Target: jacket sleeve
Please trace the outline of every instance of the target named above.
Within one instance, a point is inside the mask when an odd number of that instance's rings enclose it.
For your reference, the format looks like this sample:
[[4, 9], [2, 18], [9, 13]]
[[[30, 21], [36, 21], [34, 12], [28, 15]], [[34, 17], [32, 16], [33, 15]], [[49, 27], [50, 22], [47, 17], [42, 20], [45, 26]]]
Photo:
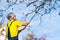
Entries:
[[20, 28], [22, 26], [22, 22], [20, 21], [16, 21], [16, 23]]

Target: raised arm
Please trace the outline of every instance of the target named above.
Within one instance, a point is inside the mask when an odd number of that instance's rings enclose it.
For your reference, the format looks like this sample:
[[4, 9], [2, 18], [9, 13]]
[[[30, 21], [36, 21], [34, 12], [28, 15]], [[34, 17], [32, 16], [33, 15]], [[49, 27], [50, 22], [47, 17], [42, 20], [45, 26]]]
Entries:
[[24, 22], [23, 21], [22, 26], [27, 26], [30, 22], [31, 21], [26, 21], [28, 22]]
[[30, 22], [28, 20], [27, 22], [23, 22], [22, 24], [23, 28], [17, 32], [19, 33], [25, 29], [26, 27]]

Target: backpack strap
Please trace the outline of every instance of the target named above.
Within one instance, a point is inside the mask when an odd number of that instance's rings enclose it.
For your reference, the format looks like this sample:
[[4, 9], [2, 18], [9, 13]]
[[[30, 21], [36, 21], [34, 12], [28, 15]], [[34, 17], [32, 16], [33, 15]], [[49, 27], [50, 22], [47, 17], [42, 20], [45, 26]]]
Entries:
[[8, 25], [7, 23], [8, 31], [8, 39], [10, 40], [11, 36], [10, 35], [10, 27], [15, 20], [11, 22], [9, 26]]
[[10, 27], [15, 20], [11, 22], [9, 26], [8, 25], [7, 23], [7, 27]]

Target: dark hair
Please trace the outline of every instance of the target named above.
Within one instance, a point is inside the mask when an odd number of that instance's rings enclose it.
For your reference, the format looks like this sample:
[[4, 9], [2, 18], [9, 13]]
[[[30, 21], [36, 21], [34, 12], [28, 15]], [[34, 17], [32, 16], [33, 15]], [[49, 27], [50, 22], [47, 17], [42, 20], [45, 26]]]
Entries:
[[7, 18], [9, 21], [12, 16], [10, 15], [14, 13], [10, 12], [7, 16]]

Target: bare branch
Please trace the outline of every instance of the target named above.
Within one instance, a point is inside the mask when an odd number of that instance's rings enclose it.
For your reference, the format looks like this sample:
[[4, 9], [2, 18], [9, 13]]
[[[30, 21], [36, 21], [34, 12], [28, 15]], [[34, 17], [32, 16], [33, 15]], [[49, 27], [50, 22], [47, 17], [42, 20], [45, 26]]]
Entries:
[[38, 1], [39, 0], [35, 0], [32, 2], [28, 1], [28, 3], [27, 7], [32, 4]]

